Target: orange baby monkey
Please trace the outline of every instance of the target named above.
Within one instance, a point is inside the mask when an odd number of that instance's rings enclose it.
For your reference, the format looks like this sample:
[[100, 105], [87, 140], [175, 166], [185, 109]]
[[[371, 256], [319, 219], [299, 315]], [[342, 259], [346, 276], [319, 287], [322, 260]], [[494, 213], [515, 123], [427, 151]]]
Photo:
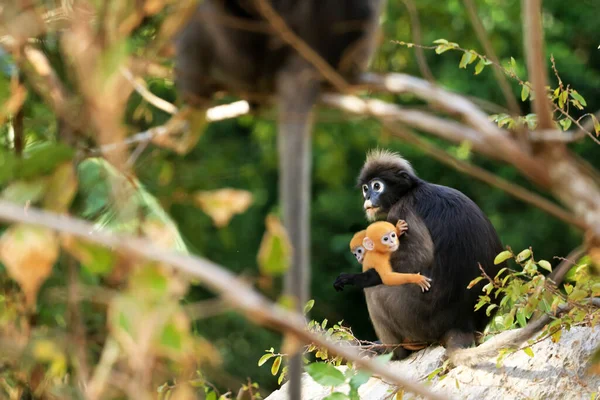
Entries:
[[372, 223], [366, 230], [366, 236], [363, 240], [363, 246], [367, 251], [363, 261], [363, 272], [369, 269], [374, 268], [380, 275], [383, 284], [391, 286], [413, 283], [421, 287], [422, 291], [429, 290], [431, 279], [419, 274], [394, 272], [391, 267], [390, 260], [391, 253], [395, 251], [399, 248], [399, 235], [403, 233], [407, 228], [406, 222], [401, 220], [396, 226], [386, 221], [380, 221]]
[[350, 248], [357, 261], [363, 265], [363, 274], [340, 274], [333, 286], [339, 291], [343, 289], [344, 285], [349, 284], [356, 285], [363, 288], [374, 286], [379, 284], [392, 285], [400, 285], [410, 283], [417, 284], [424, 291], [429, 290], [431, 279], [419, 274], [393, 272], [390, 262], [391, 253], [399, 249], [399, 237], [409, 228], [405, 220], [399, 220], [396, 226], [388, 222], [382, 221], [373, 223], [365, 230], [360, 231], [355, 234], [350, 242]]

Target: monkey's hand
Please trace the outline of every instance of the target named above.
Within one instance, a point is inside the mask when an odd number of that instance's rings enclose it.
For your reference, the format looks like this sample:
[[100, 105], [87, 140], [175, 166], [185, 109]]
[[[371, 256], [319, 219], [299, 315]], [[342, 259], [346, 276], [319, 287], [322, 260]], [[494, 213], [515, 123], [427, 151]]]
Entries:
[[356, 274], [352, 274], [342, 273], [336, 279], [333, 285], [336, 291], [343, 291], [344, 286], [347, 285], [353, 285], [354, 283], [354, 279]]
[[401, 219], [396, 223], [396, 228], [399, 236], [403, 235], [408, 229], [408, 225], [406, 221]]
[[425, 276], [421, 276], [418, 272], [415, 276], [413, 283], [417, 284], [421, 289], [423, 293], [424, 292], [429, 290], [431, 286], [431, 283], [429, 283], [433, 280]]

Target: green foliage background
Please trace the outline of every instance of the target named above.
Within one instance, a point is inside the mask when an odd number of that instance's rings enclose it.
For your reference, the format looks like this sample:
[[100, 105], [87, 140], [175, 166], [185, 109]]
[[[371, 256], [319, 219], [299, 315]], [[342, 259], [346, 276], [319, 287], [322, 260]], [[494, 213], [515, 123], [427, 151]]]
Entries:
[[[339, 273], [359, 270], [348, 249], [348, 242], [353, 232], [365, 226], [360, 191], [355, 188], [355, 180], [367, 150], [379, 146], [398, 151], [412, 162], [418, 174], [426, 180], [458, 189], [474, 200], [490, 218], [505, 244], [517, 249], [533, 246], [537, 257], [551, 260], [554, 255], [564, 256], [581, 241], [581, 233], [539, 210], [445, 166], [386, 134], [376, 122], [352, 117], [320, 108], [314, 134], [312, 213], [312, 297], [317, 301], [310, 316], [316, 320], [344, 321], [360, 339], [375, 339], [361, 290], [352, 290], [336, 293], [331, 285]], [[277, 210], [277, 171], [276, 132], [272, 117], [245, 116], [239, 119], [210, 124], [193, 151], [183, 157], [151, 145], [134, 165], [140, 181], [176, 222], [190, 251], [208, 258], [241, 275], [255, 277], [259, 276], [256, 257], [265, 226], [266, 214]], [[600, 18], [600, 4], [593, 1], [570, 2], [546, 0], [544, 18], [548, 55], [553, 54], [562, 79], [585, 97], [589, 113], [600, 109]], [[262, 388], [271, 391], [278, 385], [267, 367], [259, 368], [256, 363], [267, 348], [280, 346], [279, 334], [255, 326], [236, 314], [228, 313], [196, 322], [195, 330], [215, 344], [223, 356], [225, 371], [212, 372], [225, 385], [229, 378], [244, 382], [248, 376], [260, 383]], [[519, 0], [484, 0], [475, 2], [493, 45], [504, 64], [513, 56], [517, 61], [519, 76], [525, 77]], [[435, 39], [444, 38], [485, 54], [474, 34], [462, 2], [428, 0], [417, 3], [424, 45], [430, 45]], [[420, 75], [414, 50], [394, 44], [391, 40], [412, 42], [410, 19], [404, 3], [390, 0], [384, 19], [384, 37], [372, 67], [376, 71]], [[472, 65], [465, 70], [457, 68], [462, 53], [449, 52], [439, 55], [426, 49], [427, 61], [437, 81], [451, 90], [500, 104], [505, 102], [489, 67], [475, 77]], [[198, 207], [174, 195], [179, 192], [216, 189], [230, 187], [252, 191], [255, 201], [248, 211], [235, 217], [227, 227], [218, 229]], [[37, 99], [28, 99], [25, 122], [28, 135], [41, 141], [55, 137], [53, 114]], [[134, 93], [128, 109], [128, 122], [133, 133], [165, 122], [168, 116], [145, 103]], [[535, 190], [513, 168], [467, 153], [471, 161], [505, 178]], [[176, 101], [176, 95], [172, 82], [157, 79], [149, 81], [150, 91], [167, 100]], [[588, 139], [570, 146], [599, 169], [597, 146]], [[143, 46], [146, 38], [154, 35], [154, 26], [161, 18], [150, 18], [128, 44], [133, 48]], [[206, 291], [196, 286], [186, 300], [191, 302], [212, 296]], [[453, 154], [466, 155], [459, 147], [429, 138]], [[273, 286], [261, 289], [273, 299], [277, 299], [281, 285], [277, 280]], [[44, 306], [44, 315], [50, 319], [64, 311]], [[410, 105], [411, 100], [402, 96], [388, 96], [388, 100]], [[8, 90], [8, 80], [0, 81], [0, 91]], [[529, 112], [527, 103], [521, 103], [523, 115]], [[518, 85], [512, 81], [515, 94], [521, 93]], [[53, 55], [52, 43], [48, 43], [48, 54]], [[556, 82], [549, 68], [553, 87]], [[65, 272], [55, 269], [56, 277]]]

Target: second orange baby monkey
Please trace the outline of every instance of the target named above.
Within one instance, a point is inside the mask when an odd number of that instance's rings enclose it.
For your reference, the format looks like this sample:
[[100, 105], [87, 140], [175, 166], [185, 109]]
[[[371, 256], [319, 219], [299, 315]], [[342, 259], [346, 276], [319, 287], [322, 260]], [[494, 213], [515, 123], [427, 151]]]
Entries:
[[408, 228], [407, 223], [403, 220], [399, 220], [396, 226], [386, 221], [379, 221], [371, 224], [367, 229], [356, 233], [349, 244], [352, 252], [356, 258], [363, 266], [363, 272], [373, 269], [377, 272], [383, 284], [392, 286], [413, 283], [418, 285], [423, 292], [429, 290], [431, 279], [419, 274], [394, 272], [391, 267], [390, 258], [391, 254], [399, 248], [399, 238]]

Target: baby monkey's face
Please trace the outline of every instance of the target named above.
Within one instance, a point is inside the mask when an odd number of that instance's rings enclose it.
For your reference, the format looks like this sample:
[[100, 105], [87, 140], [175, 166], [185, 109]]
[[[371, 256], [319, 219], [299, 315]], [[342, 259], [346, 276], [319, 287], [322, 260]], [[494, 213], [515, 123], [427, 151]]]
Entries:
[[363, 262], [366, 251], [364, 247], [362, 246], [357, 246], [352, 249], [352, 252], [355, 257], [360, 264], [364, 263]]
[[385, 247], [388, 251], [393, 252], [397, 250], [399, 246], [399, 240], [395, 230], [392, 230], [381, 236], [381, 244], [385, 246]]

